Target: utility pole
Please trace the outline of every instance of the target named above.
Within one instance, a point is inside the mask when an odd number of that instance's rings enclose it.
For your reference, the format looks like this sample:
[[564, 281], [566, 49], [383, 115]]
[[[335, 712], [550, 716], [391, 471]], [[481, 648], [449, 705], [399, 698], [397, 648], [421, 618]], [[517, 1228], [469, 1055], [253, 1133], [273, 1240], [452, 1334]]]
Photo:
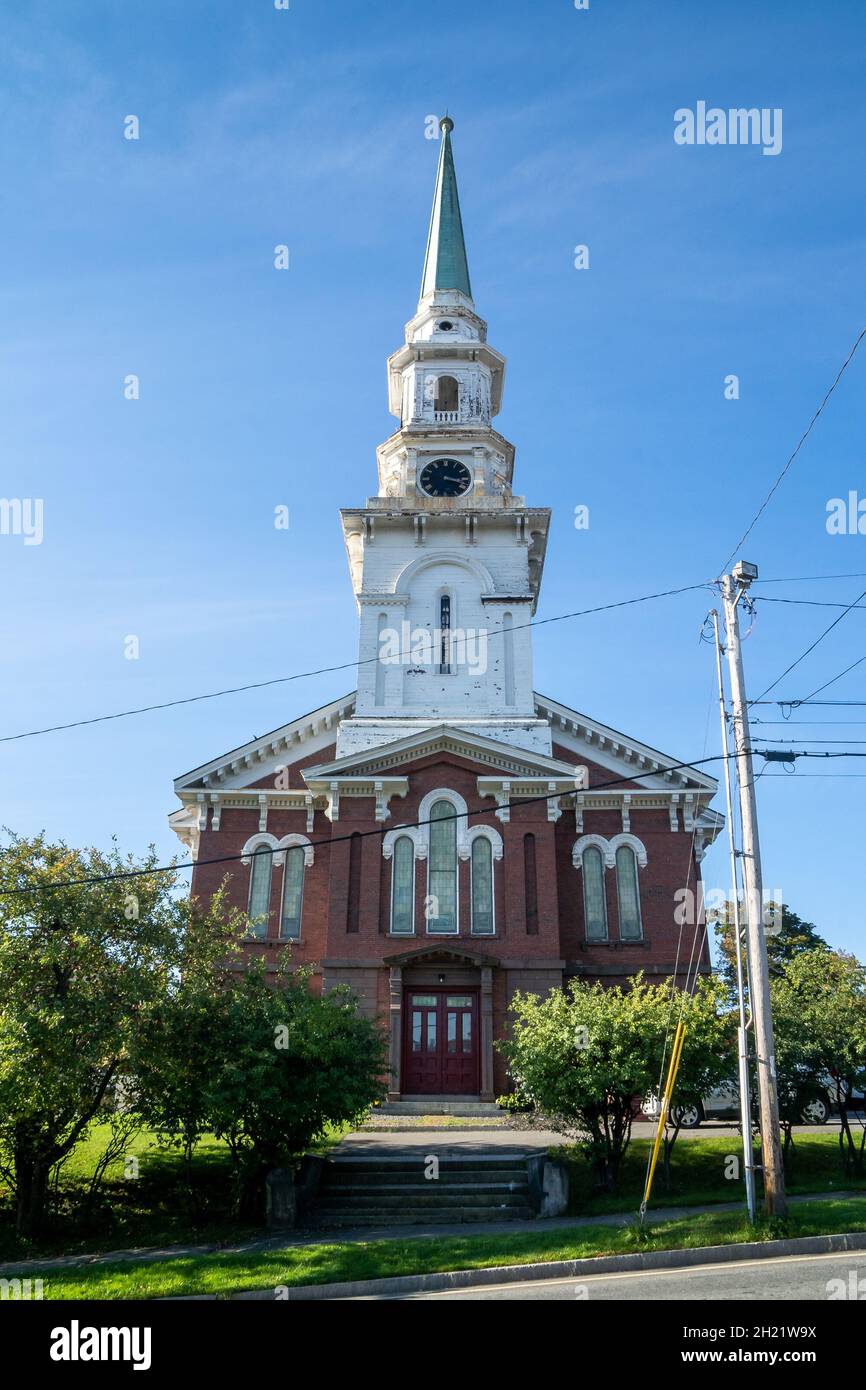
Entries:
[[722, 752], [724, 756], [723, 773], [725, 787], [732, 894], [734, 941], [739, 1022], [738, 1031], [738, 1072], [745, 1187], [749, 1220], [754, 1223], [756, 1215], [754, 1158], [752, 1139], [751, 1094], [748, 1052], [748, 1029], [752, 1020], [747, 1020], [743, 970], [737, 862], [733, 807], [731, 769], [722, 660], [723, 648], [720, 635], [718, 612], [714, 608], [710, 615], [714, 629], [717, 677], [719, 694]]
[[745, 897], [745, 929], [749, 968], [750, 1004], [754, 1029], [763, 1168], [765, 1214], [769, 1217], [784, 1217], [787, 1213], [779, 1123], [775, 1052], [770, 1004], [769, 975], [763, 915], [763, 890], [748, 712], [741, 652], [737, 606], [759, 573], [755, 565], [740, 560], [731, 573], [720, 580], [725, 613], [726, 649], [731, 684], [732, 716], [742, 835], [742, 853]]

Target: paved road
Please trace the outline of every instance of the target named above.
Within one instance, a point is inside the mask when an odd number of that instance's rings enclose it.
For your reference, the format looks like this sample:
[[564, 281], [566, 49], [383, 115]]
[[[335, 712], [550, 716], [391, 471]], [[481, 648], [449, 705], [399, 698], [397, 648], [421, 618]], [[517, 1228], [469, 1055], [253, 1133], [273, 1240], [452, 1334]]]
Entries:
[[787, 1257], [744, 1261], [729, 1264], [696, 1266], [688, 1269], [629, 1273], [514, 1283], [479, 1288], [409, 1296], [412, 1301], [444, 1299], [547, 1301], [702, 1301], [713, 1302], [738, 1300], [761, 1301], [784, 1300], [827, 1301], [831, 1292], [840, 1293], [829, 1281], [839, 1280], [850, 1298], [850, 1277], [853, 1271], [860, 1283], [860, 1298], [866, 1291], [866, 1252], [849, 1252], [831, 1255]]

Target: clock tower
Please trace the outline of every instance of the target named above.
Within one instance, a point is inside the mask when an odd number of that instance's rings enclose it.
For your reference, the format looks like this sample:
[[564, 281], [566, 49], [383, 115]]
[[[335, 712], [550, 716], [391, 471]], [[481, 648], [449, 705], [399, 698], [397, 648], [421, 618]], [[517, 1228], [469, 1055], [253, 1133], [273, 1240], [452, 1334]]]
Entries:
[[338, 757], [446, 724], [549, 755], [550, 726], [535, 715], [530, 621], [538, 601], [550, 516], [549, 509], [529, 507], [512, 489], [515, 447], [492, 426], [502, 401], [506, 359], [487, 343], [487, 325], [476, 311], [471, 288], [451, 144], [452, 120], [441, 120], [441, 145], [419, 302], [405, 330], [405, 343], [388, 359], [389, 405], [400, 426], [377, 450], [379, 491], [364, 507], [340, 512], [360, 622], [358, 689], [355, 713], [339, 725]]

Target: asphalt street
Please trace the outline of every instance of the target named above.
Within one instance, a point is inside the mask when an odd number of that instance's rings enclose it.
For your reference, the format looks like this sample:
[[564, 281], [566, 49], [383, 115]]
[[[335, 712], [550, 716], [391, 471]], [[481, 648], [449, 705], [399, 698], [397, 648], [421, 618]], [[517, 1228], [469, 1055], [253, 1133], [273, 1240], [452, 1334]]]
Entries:
[[765, 1258], [671, 1270], [601, 1275], [590, 1277], [524, 1281], [484, 1287], [408, 1296], [413, 1301], [450, 1299], [544, 1301], [698, 1301], [711, 1302], [745, 1300], [758, 1301], [798, 1300], [824, 1303], [832, 1297], [851, 1299], [855, 1290], [860, 1300], [866, 1298], [866, 1252], [847, 1252], [832, 1255]]

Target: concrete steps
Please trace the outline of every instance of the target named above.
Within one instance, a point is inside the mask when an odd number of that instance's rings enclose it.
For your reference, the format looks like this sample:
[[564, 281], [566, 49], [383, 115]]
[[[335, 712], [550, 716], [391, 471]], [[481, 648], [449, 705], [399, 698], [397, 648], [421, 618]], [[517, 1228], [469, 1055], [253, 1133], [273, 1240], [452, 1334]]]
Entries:
[[442, 1097], [430, 1096], [388, 1102], [375, 1107], [371, 1112], [371, 1119], [378, 1115], [401, 1116], [406, 1117], [424, 1115], [486, 1118], [495, 1117], [503, 1117], [504, 1113], [495, 1102], [483, 1102], [477, 1099], [469, 1098], [458, 1101]]
[[424, 1176], [429, 1171], [427, 1156], [420, 1152], [416, 1155], [338, 1156], [325, 1162], [310, 1223], [318, 1227], [384, 1226], [531, 1219], [536, 1213], [530, 1201], [526, 1154], [477, 1154], [440, 1156], [437, 1177]]

